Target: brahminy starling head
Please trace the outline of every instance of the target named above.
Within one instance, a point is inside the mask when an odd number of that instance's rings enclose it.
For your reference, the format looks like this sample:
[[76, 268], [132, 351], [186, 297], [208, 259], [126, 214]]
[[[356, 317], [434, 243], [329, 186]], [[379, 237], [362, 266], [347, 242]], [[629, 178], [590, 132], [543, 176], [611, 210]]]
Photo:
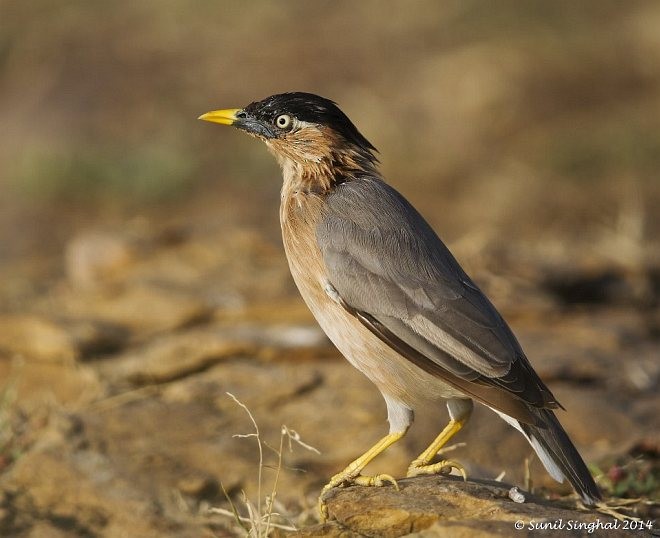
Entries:
[[312, 166], [326, 161], [339, 163], [349, 156], [365, 165], [376, 163], [375, 148], [359, 131], [351, 121], [333, 101], [314, 94], [302, 92], [291, 92], [271, 96], [260, 101], [253, 102], [242, 109], [229, 109], [210, 112], [199, 117], [204, 120], [234, 126], [263, 141], [279, 160], [289, 159], [302, 166]]

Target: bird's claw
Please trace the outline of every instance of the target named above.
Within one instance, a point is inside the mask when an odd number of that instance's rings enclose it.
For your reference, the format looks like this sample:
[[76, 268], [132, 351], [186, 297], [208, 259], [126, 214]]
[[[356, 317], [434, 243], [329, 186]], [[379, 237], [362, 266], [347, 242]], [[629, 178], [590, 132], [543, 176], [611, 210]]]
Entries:
[[413, 477], [422, 475], [441, 474], [450, 474], [452, 469], [456, 469], [460, 473], [464, 480], [467, 480], [467, 474], [463, 466], [458, 462], [451, 460], [444, 460], [433, 464], [425, 464], [415, 461], [409, 466], [406, 477]]
[[324, 486], [319, 496], [318, 505], [319, 512], [322, 523], [328, 520], [328, 509], [324, 497], [327, 492], [336, 487], [345, 487], [351, 485], [357, 485], [371, 487], [381, 487], [390, 484], [399, 492], [399, 487], [395, 478], [388, 474], [380, 474], [373, 476], [362, 475], [360, 474], [353, 476], [348, 473], [342, 472], [332, 477], [328, 484]]
[[388, 483], [394, 486], [395, 490], [399, 491], [399, 487], [397, 482], [395, 478], [388, 474], [377, 474], [379, 475], [372, 476], [358, 475], [353, 479], [353, 483], [357, 485], [372, 487], [380, 487], [385, 485]]

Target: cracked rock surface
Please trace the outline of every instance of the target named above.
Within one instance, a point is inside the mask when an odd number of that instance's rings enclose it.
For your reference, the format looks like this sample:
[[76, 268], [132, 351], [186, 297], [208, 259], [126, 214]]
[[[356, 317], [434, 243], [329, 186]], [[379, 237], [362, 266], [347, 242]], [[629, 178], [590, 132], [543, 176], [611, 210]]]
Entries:
[[[507, 536], [528, 536], [543, 532], [544, 536], [566, 536], [566, 532], [578, 536], [592, 535], [595, 530], [607, 531], [607, 536], [628, 536], [630, 531], [622, 529], [624, 524], [609, 516], [590, 511], [578, 511], [560, 503], [549, 503], [525, 493], [525, 503], [514, 503], [509, 494], [510, 486], [484, 481], [464, 481], [455, 477], [418, 477], [399, 481], [400, 491], [390, 487], [376, 488], [352, 487], [335, 491], [328, 498], [328, 507], [332, 520], [327, 523], [312, 527], [295, 534], [300, 537], [324, 536], [329, 537], [372, 537], [395, 538], [403, 536], [417, 536], [425, 538]], [[603, 528], [598, 529], [599, 521]]]

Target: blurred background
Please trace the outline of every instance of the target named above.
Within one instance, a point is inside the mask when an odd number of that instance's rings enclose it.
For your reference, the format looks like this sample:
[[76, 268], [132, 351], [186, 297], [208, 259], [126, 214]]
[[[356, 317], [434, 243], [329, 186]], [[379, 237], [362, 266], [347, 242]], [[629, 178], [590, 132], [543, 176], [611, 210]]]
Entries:
[[[339, 358], [306, 311], [289, 276], [280, 243], [278, 217], [279, 169], [264, 147], [240, 133], [195, 120], [207, 110], [238, 107], [280, 91], [308, 91], [334, 99], [379, 151], [384, 177], [416, 205], [509, 320], [538, 370], [568, 410], [561, 418], [608, 492], [646, 499], [657, 494], [657, 387], [660, 351], [660, 4], [649, 1], [561, 1], [263, 2], [159, 0], [101, 2], [0, 0], [0, 487], [0, 533], [13, 536], [92, 532], [111, 537], [136, 524], [147, 537], [175, 529], [179, 536], [230, 533], [231, 520], [205, 511], [224, 504], [220, 483], [235, 497], [242, 489], [256, 498], [256, 446], [230, 435], [251, 429], [245, 413], [224, 392], [231, 391], [252, 410], [267, 442], [276, 446], [283, 422], [324, 453], [296, 450], [287, 465], [308, 471], [283, 473], [279, 496], [291, 518], [309, 524], [311, 500], [325, 480], [385, 432], [385, 409], [376, 390]], [[520, 482], [529, 448], [516, 434], [477, 412], [458, 459], [473, 464], [472, 474]], [[402, 467], [426, 445], [446, 417], [441, 409], [376, 467]], [[538, 486], [561, 492], [538, 465], [533, 475]]]

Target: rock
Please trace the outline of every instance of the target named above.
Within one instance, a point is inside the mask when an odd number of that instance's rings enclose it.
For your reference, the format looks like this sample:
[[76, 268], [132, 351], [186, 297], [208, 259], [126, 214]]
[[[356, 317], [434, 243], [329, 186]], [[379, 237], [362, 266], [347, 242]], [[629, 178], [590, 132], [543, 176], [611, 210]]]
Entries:
[[142, 283], [119, 291], [111, 290], [96, 294], [74, 295], [67, 295], [64, 314], [68, 319], [91, 319], [129, 331], [133, 339], [142, 339], [160, 333], [170, 331], [208, 319], [213, 311], [206, 302], [194, 295], [150, 284]]
[[110, 280], [126, 269], [135, 257], [133, 248], [126, 238], [118, 235], [96, 231], [87, 231], [79, 234], [68, 243], [65, 250], [65, 263], [67, 278], [74, 287], [85, 289], [93, 288]]
[[224, 359], [256, 353], [256, 348], [248, 342], [230, 337], [223, 333], [208, 331], [194, 330], [185, 333], [165, 336], [152, 342], [141, 348], [123, 354], [101, 365], [100, 370], [106, 379], [114, 383], [126, 382], [136, 385], [167, 382], [201, 371]]
[[[378, 488], [354, 487], [334, 489], [326, 498], [332, 522], [311, 527], [288, 535], [303, 537], [321, 536], [334, 537], [368, 536], [390, 538], [413, 535], [428, 538], [532, 535], [534, 524], [549, 525], [542, 530], [543, 536], [591, 536], [588, 525], [595, 522], [617, 524], [612, 516], [592, 511], [577, 511], [559, 503], [540, 501], [526, 493], [526, 503], [515, 503], [509, 497], [510, 486], [496, 482], [476, 481], [463, 482], [460, 478], [430, 476], [399, 480], [400, 492], [389, 486]], [[607, 536], [627, 536], [626, 530], [609, 530]], [[584, 525], [583, 530], [567, 530], [569, 522], [573, 525]]]
[[93, 356], [115, 352], [119, 350], [128, 342], [129, 336], [129, 332], [124, 328], [119, 325], [95, 320], [86, 319], [72, 320], [65, 323], [66, 328], [82, 360]]
[[69, 334], [61, 327], [48, 319], [35, 315], [26, 314], [22, 315], [0, 315], [0, 349], [4, 349], [12, 353], [21, 355], [26, 358], [54, 362], [63, 362], [75, 360], [78, 354], [74, 343]]
[[[152, 537], [171, 536], [211, 538], [216, 535], [207, 528], [205, 520], [183, 509], [173, 494], [175, 484], [169, 480], [159, 488], [153, 486], [162, 478], [157, 460], [151, 469], [148, 460], [136, 456], [132, 449], [136, 447], [124, 439], [114, 439], [108, 429], [124, 428], [136, 432], [144, 428], [131, 426], [124, 414], [121, 421], [99, 424], [96, 418], [88, 414], [65, 415], [55, 414], [38, 440], [24, 452], [9, 469], [0, 475], [0, 536], [25, 537], [58, 536], [129, 536]], [[213, 478], [190, 481], [190, 477], [204, 477], [204, 472], [183, 466], [182, 471], [188, 479], [187, 488], [206, 495], [213, 485]], [[161, 440], [153, 440], [152, 448], [157, 455]]]
[[318, 325], [277, 325], [260, 327], [261, 337], [272, 345], [284, 348], [316, 348], [327, 347], [329, 341]]
[[[3, 481], [8, 494], [3, 506], [7, 515], [0, 523], [0, 536], [61, 536], [55, 531], [64, 531], [63, 536], [132, 536], [157, 537], [166, 535], [191, 536], [210, 536], [199, 524], [177, 534], [176, 518], [163, 518], [160, 507], [149, 499], [142, 499], [131, 483], [130, 477], [124, 477], [109, 465], [107, 458], [87, 452], [67, 454], [61, 446], [43, 446], [20, 459]], [[22, 483], [32, 483], [28, 490], [15, 486]], [[39, 476], [39, 481], [33, 481], [33, 476]], [[69, 491], [71, 495], [63, 495], [62, 491]]]
[[177, 483], [178, 490], [184, 495], [199, 499], [215, 497], [220, 492], [220, 487], [217, 480], [211, 476], [197, 473], [186, 476], [180, 479]]
[[323, 332], [318, 325], [299, 324], [291, 325], [285, 325], [280, 323], [268, 324], [241, 323], [227, 327], [234, 338], [239, 338], [252, 343], [258, 347], [258, 358], [271, 361], [283, 361], [292, 360], [297, 362], [303, 360], [316, 360], [334, 357], [338, 357], [338, 352]]
[[99, 363], [98, 367], [105, 378], [112, 382], [126, 382], [137, 385], [170, 381], [204, 370], [210, 366], [225, 359], [249, 356], [266, 361], [298, 361], [338, 356], [337, 352], [318, 327], [303, 325], [288, 326], [278, 325], [239, 324], [228, 326], [207, 326], [153, 339], [146, 345], [116, 356], [110, 361]]
[[[10, 360], [5, 360], [0, 353], [0, 395], [4, 389], [8, 389], [8, 394], [16, 393], [16, 408], [29, 413], [41, 410], [45, 412], [52, 404], [73, 405], [79, 405], [99, 397], [104, 391], [96, 372], [90, 368], [79, 363], [74, 364], [50, 362]], [[10, 399], [5, 398], [4, 404], [8, 409], [12, 408]]]

